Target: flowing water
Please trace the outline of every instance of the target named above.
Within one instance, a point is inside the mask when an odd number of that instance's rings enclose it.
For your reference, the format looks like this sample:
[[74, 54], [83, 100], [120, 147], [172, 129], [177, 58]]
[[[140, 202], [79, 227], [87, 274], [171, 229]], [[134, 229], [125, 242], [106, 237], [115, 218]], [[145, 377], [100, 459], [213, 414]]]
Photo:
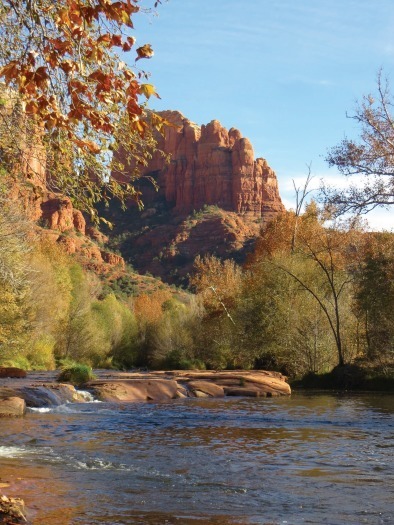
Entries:
[[364, 395], [354, 396], [296, 393], [289, 398], [257, 399], [233, 398], [180, 400], [162, 404], [144, 403], [117, 405], [91, 402], [30, 411], [25, 418], [0, 420], [0, 482], [11, 486], [0, 490], [10, 495], [23, 497], [27, 505], [31, 522], [35, 525], [183, 524], [187, 525], [266, 524], [324, 524], [337, 525], [394, 523], [394, 395]]

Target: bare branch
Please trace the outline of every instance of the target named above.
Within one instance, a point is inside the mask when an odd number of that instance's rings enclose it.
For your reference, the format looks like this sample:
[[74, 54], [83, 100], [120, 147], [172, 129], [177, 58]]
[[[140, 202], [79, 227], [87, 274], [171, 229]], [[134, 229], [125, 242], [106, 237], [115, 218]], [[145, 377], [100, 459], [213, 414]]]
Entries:
[[377, 99], [370, 95], [364, 97], [362, 103], [357, 106], [355, 115], [349, 116], [360, 124], [360, 136], [358, 142], [345, 138], [341, 143], [330, 150], [326, 159], [330, 167], [335, 167], [345, 176], [358, 176], [358, 183], [350, 186], [345, 191], [339, 191], [335, 188], [323, 185], [321, 189], [322, 200], [338, 215], [349, 212], [360, 214], [367, 213], [377, 207], [388, 207], [394, 204], [394, 119], [392, 114], [393, 102], [387, 78], [383, 80], [381, 70], [377, 79]]

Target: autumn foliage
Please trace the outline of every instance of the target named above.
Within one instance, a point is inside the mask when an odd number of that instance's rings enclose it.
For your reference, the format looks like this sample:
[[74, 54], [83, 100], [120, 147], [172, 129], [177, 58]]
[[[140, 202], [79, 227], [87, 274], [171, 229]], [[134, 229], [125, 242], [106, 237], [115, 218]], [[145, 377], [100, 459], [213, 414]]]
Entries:
[[[24, 113], [42, 130], [45, 143], [50, 149], [52, 183], [78, 199], [85, 207], [99, 199], [101, 193], [120, 196], [130, 194], [139, 199], [133, 186], [124, 182], [123, 187], [110, 176], [114, 166], [111, 152], [122, 146], [128, 160], [132, 158], [143, 164], [156, 144], [151, 131], [162, 128], [164, 122], [157, 115], [146, 112], [145, 101], [152, 96], [158, 96], [153, 85], [146, 82], [148, 75], [138, 68], [139, 60], [151, 58], [154, 53], [150, 44], [137, 45], [132, 33], [134, 17], [143, 10], [137, 0], [76, 0], [44, 1], [5, 0], [0, 7], [0, 76], [21, 105]], [[115, 168], [122, 172], [123, 165]], [[134, 53], [130, 60], [126, 57]], [[134, 65], [127, 65], [126, 60]]]

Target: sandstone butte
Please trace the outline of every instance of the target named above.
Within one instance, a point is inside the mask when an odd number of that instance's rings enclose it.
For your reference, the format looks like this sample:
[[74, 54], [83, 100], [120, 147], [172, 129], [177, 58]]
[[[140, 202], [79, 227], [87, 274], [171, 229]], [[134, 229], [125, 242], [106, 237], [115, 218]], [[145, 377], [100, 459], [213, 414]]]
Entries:
[[[260, 219], [265, 223], [284, 209], [279, 193], [276, 175], [264, 158], [254, 158], [254, 152], [250, 141], [242, 136], [239, 130], [232, 128], [228, 131], [218, 120], [213, 120], [207, 125], [198, 126], [186, 118], [178, 111], [163, 111], [158, 113], [170, 124], [165, 129], [164, 136], [158, 135], [158, 148], [169, 156], [169, 162], [158, 152], [154, 153], [150, 162], [143, 170], [143, 175], [151, 175], [158, 184], [159, 194], [173, 209], [174, 215], [185, 216], [195, 210], [199, 210], [205, 205], [215, 205], [224, 210], [234, 212], [243, 217], [244, 221]], [[72, 230], [94, 237], [94, 231], [89, 231], [82, 213], [74, 208], [68, 197], [48, 191], [46, 185], [46, 163], [45, 152], [37, 141], [24, 153], [25, 175], [33, 191], [23, 192], [19, 185], [16, 189], [18, 198], [24, 200], [32, 219], [43, 222], [50, 229], [62, 233]], [[113, 173], [114, 177], [122, 181], [128, 181], [131, 173], [135, 166], [126, 165], [123, 173]], [[145, 207], [149, 207], [149, 199], [156, 193], [150, 189], [143, 194]], [[122, 151], [116, 154], [122, 161]], [[70, 245], [68, 250], [72, 251], [76, 248]]]
[[[127, 240], [123, 242], [121, 250], [136, 269], [142, 273], [149, 272], [168, 283], [185, 284], [192, 272], [196, 256], [213, 255], [223, 259], [230, 258], [242, 263], [252, 248], [262, 226], [284, 210], [279, 193], [277, 177], [264, 158], [255, 159], [252, 145], [239, 131], [233, 128], [228, 131], [216, 119], [203, 126], [195, 125], [178, 111], [164, 111], [158, 113], [170, 124], [165, 128], [164, 136], [158, 136], [158, 150], [143, 171], [144, 178], [140, 181], [145, 209], [139, 216], [131, 205], [123, 216], [110, 213], [109, 218], [115, 223], [115, 232], [118, 236], [126, 235]], [[124, 171], [112, 174], [123, 183], [135, 166], [127, 165], [121, 150], [117, 154], [119, 161], [124, 164]], [[158, 189], [156, 193], [152, 184], [145, 181], [147, 177], [154, 179]], [[169, 161], [161, 155], [160, 150], [168, 155]], [[120, 221], [121, 229], [116, 226]]]
[[[157, 151], [144, 169], [144, 175], [150, 175], [157, 181], [159, 193], [172, 208], [174, 215], [185, 216], [196, 210], [200, 210], [204, 205], [216, 205], [224, 210], [237, 213], [247, 221], [259, 219], [266, 223], [284, 209], [279, 193], [276, 175], [263, 157], [255, 159], [252, 145], [247, 138], [243, 138], [239, 130], [232, 128], [228, 131], [215, 119], [206, 125], [198, 126], [186, 118], [178, 111], [168, 111], [158, 112], [170, 125], [165, 128], [164, 136], [158, 136], [158, 147], [171, 157], [169, 162]], [[125, 174], [129, 173], [133, 166], [126, 166], [124, 173], [113, 173], [118, 180], [126, 180]], [[118, 154], [120, 160], [124, 162], [121, 150]]]

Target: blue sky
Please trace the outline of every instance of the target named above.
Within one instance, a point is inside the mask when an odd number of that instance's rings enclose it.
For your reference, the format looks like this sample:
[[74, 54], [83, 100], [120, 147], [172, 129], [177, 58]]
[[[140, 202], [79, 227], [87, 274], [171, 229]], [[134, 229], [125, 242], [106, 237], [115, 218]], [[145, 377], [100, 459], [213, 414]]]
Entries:
[[[358, 99], [374, 90], [379, 68], [392, 79], [394, 90], [394, 2], [389, 0], [188, 0], [168, 0], [158, 7], [157, 16], [140, 16], [134, 20], [138, 44], [151, 43], [156, 56], [140, 65], [151, 72], [151, 81], [163, 99], [151, 101], [154, 109], [178, 109], [192, 121], [202, 125], [216, 118], [227, 128], [236, 127], [253, 143], [256, 157], [264, 157], [278, 174], [281, 196], [288, 207], [293, 203], [292, 178], [300, 185], [310, 163], [317, 186], [321, 178], [337, 186], [346, 183], [323, 161], [328, 148], [337, 144], [345, 135], [352, 136], [358, 131], [352, 120], [346, 118], [346, 112], [351, 113]], [[394, 211], [367, 216], [372, 227], [394, 228]]]

